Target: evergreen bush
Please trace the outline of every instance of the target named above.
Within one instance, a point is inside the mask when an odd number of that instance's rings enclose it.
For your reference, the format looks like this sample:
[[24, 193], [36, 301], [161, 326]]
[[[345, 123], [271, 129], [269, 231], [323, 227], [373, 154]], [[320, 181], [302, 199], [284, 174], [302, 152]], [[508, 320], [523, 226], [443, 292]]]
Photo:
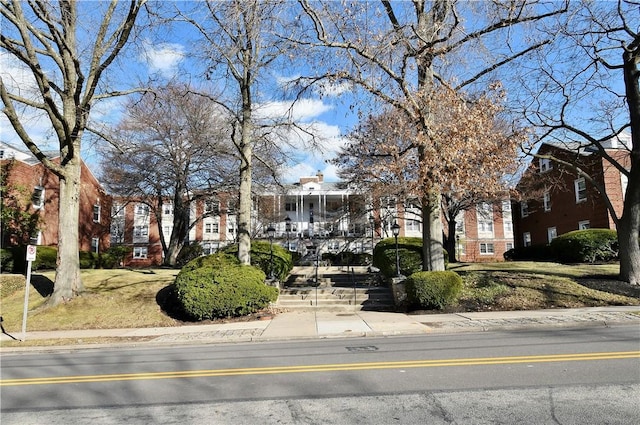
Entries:
[[[272, 270], [273, 277], [280, 281], [285, 280], [293, 267], [292, 257], [290, 252], [278, 244], [274, 244], [271, 246], [269, 242], [263, 241], [252, 241], [250, 253], [252, 265], [261, 269], [267, 277]], [[238, 251], [238, 244], [225, 246], [221, 251], [237, 257]], [[271, 247], [273, 250], [273, 259], [271, 255]]]
[[0, 249], [0, 272], [5, 273], [12, 273], [14, 269], [14, 265], [13, 252], [11, 249], [6, 249], [2, 248], [4, 249]]
[[[398, 254], [400, 266], [400, 274], [407, 276], [422, 270], [422, 238], [414, 237], [398, 237]], [[395, 238], [386, 238], [376, 244], [373, 257], [373, 266], [378, 267], [383, 275], [388, 277], [397, 275], [396, 264], [396, 249]], [[445, 261], [445, 267], [448, 263], [448, 255], [447, 251], [443, 249], [443, 253]]]
[[510, 249], [503, 254], [504, 259], [508, 261], [554, 261], [554, 256], [549, 245], [545, 244], [543, 245], [534, 245], [523, 247], [518, 247]]
[[550, 245], [553, 256], [556, 261], [564, 263], [584, 263], [607, 262], [612, 261], [617, 259], [619, 250], [616, 230], [607, 229], [588, 229], [569, 232], [559, 236], [552, 241]]
[[177, 300], [182, 310], [186, 315], [195, 320], [200, 320], [240, 316], [250, 314], [268, 306], [269, 303], [277, 299], [278, 289], [264, 284], [265, 274], [257, 267], [241, 265], [235, 256], [223, 253], [218, 253], [208, 256], [198, 258], [187, 264], [180, 272], [176, 278], [175, 285]]
[[456, 302], [462, 289], [462, 278], [456, 273], [452, 271], [423, 271], [412, 274], [407, 278], [405, 286], [409, 303], [414, 306], [427, 309], [442, 309]]

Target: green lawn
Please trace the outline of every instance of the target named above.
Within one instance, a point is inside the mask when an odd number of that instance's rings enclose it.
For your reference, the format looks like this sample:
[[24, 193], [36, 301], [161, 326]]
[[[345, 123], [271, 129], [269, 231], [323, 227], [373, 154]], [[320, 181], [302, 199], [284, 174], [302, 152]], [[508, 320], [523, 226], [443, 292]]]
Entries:
[[[179, 270], [165, 269], [139, 270], [116, 269], [112, 270], [83, 270], [81, 274], [86, 291], [82, 296], [52, 308], [43, 309], [42, 306], [46, 300], [47, 291], [51, 290], [54, 272], [36, 273], [31, 277], [33, 285], [30, 290], [27, 326], [29, 331], [101, 328], [123, 328], [169, 326], [178, 326], [178, 322], [163, 313], [156, 300], [158, 293], [173, 282]], [[9, 333], [21, 330], [24, 301], [24, 277], [19, 275], [1, 275], [0, 280], [2, 300], [0, 309], [5, 329]], [[17, 290], [5, 290], [6, 285]]]
[[[501, 263], [455, 264], [449, 268], [461, 274], [464, 281], [463, 291], [458, 305], [452, 307], [450, 311], [511, 310], [619, 305], [640, 305], [640, 287], [635, 287], [613, 280], [618, 270], [618, 265], [584, 265], [570, 266], [551, 263], [517, 262], [499, 262]], [[82, 296], [53, 308], [42, 308], [52, 287], [53, 272], [35, 273], [32, 280], [33, 286], [30, 291], [28, 324], [28, 331], [100, 328], [122, 328], [168, 326], [180, 326], [180, 322], [166, 315], [160, 308], [157, 300], [174, 280], [179, 271], [167, 269], [138, 270], [117, 269], [113, 270], [82, 270], [82, 276], [86, 291]], [[5, 330], [11, 334], [21, 331], [24, 296], [24, 277], [19, 275], [0, 275], [0, 313], [3, 317]]]
[[619, 269], [618, 264], [595, 265], [566, 265], [554, 263], [522, 262], [501, 262], [494, 263], [453, 264], [450, 268], [463, 276], [463, 289], [458, 305], [451, 307], [450, 311], [528, 310], [532, 309], [589, 307], [615, 305], [640, 305], [640, 287], [634, 287], [615, 279]]

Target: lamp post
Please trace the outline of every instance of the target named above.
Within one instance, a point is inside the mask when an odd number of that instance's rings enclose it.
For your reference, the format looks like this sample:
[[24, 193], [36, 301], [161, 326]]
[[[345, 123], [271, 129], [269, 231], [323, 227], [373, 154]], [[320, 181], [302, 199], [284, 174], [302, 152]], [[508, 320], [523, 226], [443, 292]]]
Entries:
[[269, 225], [266, 230], [270, 245], [270, 254], [269, 275], [269, 279], [273, 279], [273, 239], [275, 235], [276, 230], [275, 229], [272, 225]]
[[371, 215], [369, 216], [369, 220], [371, 227], [371, 239], [372, 257], [373, 255], [374, 249], [375, 225], [375, 221], [373, 215]]
[[290, 240], [289, 236], [291, 229], [291, 218], [288, 216], [287, 216], [284, 221], [285, 221], [285, 228], [287, 240], [287, 251], [290, 251]]
[[400, 271], [399, 253], [398, 244], [398, 238], [400, 231], [400, 227], [397, 222], [393, 222], [395, 223], [391, 226], [391, 229], [395, 239], [396, 262], [396, 266], [397, 276], [399, 277], [401, 276]]

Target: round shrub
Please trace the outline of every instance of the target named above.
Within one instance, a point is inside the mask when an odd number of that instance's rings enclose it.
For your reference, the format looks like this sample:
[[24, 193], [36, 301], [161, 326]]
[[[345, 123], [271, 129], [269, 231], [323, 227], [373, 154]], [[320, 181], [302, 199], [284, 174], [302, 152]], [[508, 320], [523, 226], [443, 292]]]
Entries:
[[260, 270], [252, 266], [241, 265], [236, 257], [223, 253], [218, 253], [209, 256], [197, 258], [186, 265], [180, 272], [176, 278], [175, 285], [177, 301], [183, 312], [192, 319], [199, 320], [241, 316], [246, 315], [267, 307], [269, 303], [277, 299], [278, 289], [264, 284], [265, 274]]
[[411, 274], [406, 281], [406, 290], [409, 303], [420, 308], [431, 309], [441, 309], [456, 302], [461, 291], [462, 287], [462, 278], [456, 273], [452, 271], [424, 271]]
[[[422, 238], [414, 237], [398, 237], [398, 254], [400, 266], [400, 274], [407, 276], [422, 270]], [[375, 246], [373, 258], [373, 265], [378, 268], [384, 276], [394, 276], [397, 274], [396, 265], [396, 251], [395, 238], [386, 238], [381, 241]], [[443, 249], [445, 261], [445, 265], [448, 264], [448, 253]]]
[[618, 258], [618, 247], [617, 234], [615, 230], [605, 229], [585, 229], [566, 233], [554, 239], [551, 243], [551, 250], [556, 260], [565, 263], [586, 263], [605, 262], [612, 261]]
[[[276, 279], [283, 281], [287, 276], [293, 267], [291, 253], [276, 243], [271, 246], [269, 242], [256, 240], [251, 242], [251, 248], [250, 253], [252, 265], [259, 268], [268, 276], [271, 272]], [[237, 257], [238, 251], [238, 244], [225, 246], [221, 251]], [[273, 250], [273, 257], [271, 254], [271, 247]]]

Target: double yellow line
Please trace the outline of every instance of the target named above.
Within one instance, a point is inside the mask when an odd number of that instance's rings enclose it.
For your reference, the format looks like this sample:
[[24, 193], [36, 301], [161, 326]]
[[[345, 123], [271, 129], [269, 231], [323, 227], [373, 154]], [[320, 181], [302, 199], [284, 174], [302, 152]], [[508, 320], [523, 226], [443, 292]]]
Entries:
[[256, 375], [294, 373], [388, 369], [419, 368], [436, 367], [490, 365], [579, 361], [606, 360], [640, 358], [640, 351], [628, 351], [626, 352], [613, 352], [524, 356], [427, 360], [331, 364], [245, 368], [181, 371], [116, 374], [88, 375], [34, 378], [5, 379], [0, 381], [0, 386], [12, 386], [35, 385], [81, 383], [165, 379], [192, 378], [224, 376]]

